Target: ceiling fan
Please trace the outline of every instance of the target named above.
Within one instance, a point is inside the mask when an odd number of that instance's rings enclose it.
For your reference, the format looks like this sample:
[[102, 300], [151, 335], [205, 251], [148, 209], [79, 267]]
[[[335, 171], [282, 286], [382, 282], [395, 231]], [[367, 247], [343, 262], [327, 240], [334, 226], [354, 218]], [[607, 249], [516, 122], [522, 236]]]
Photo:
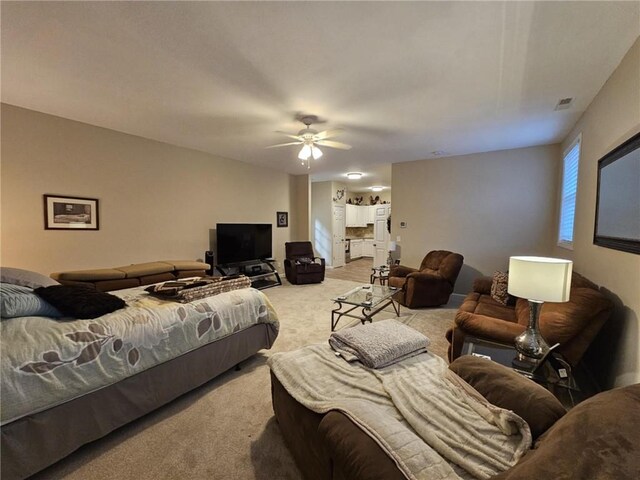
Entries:
[[344, 130], [340, 129], [327, 130], [319, 132], [309, 127], [314, 123], [318, 123], [318, 117], [314, 115], [307, 115], [298, 119], [307, 127], [298, 132], [298, 134], [291, 134], [279, 131], [278, 132], [296, 140], [295, 142], [284, 143], [270, 146], [265, 148], [274, 148], [293, 145], [303, 145], [298, 156], [304, 166], [305, 165], [310, 169], [310, 157], [317, 161], [323, 154], [319, 146], [334, 148], [345, 150], [349, 150], [353, 147], [344, 143], [333, 141], [328, 139], [338, 135]]

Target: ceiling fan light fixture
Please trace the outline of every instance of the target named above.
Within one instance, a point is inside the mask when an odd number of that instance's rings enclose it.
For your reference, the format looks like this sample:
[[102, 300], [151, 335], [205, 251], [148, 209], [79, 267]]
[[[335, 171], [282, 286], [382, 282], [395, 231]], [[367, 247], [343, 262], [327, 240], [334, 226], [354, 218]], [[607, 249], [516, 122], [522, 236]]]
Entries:
[[370, 187], [370, 189], [375, 192], [379, 192], [383, 190], [385, 188], [382, 186], [374, 186]]
[[311, 147], [311, 154], [314, 160], [318, 160], [321, 156], [322, 158], [323, 153], [319, 148], [313, 145]]
[[300, 151], [298, 157], [301, 160], [307, 160], [311, 157], [312, 153], [312, 149], [311, 145], [305, 143], [301, 150]]
[[363, 175], [363, 173], [359, 172], [349, 172], [345, 175], [347, 175], [348, 179], [355, 180], [359, 180]]

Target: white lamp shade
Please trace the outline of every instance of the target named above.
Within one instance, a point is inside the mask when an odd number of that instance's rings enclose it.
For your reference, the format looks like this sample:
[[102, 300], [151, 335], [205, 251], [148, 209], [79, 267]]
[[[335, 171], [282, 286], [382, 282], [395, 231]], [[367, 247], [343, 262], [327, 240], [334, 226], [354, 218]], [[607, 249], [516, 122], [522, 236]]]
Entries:
[[573, 261], [555, 258], [520, 256], [509, 257], [508, 293], [518, 297], [536, 301], [565, 302], [569, 300]]
[[394, 241], [389, 241], [388, 246], [388, 251], [392, 252], [396, 250], [396, 242]]

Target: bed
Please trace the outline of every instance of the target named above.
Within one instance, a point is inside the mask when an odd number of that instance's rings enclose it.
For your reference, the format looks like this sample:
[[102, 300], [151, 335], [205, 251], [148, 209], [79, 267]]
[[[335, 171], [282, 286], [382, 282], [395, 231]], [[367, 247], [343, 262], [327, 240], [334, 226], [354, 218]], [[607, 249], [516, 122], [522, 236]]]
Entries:
[[279, 325], [275, 311], [263, 293], [249, 287], [183, 304], [154, 297], [146, 293], [143, 286], [112, 292], [127, 302], [126, 308], [90, 320], [60, 319], [38, 316], [4, 318], [0, 324], [2, 344], [0, 363], [2, 378], [1, 445], [1, 467], [3, 479], [23, 479], [63, 458], [81, 446], [98, 438], [199, 386], [265, 348], [270, 348], [277, 337]]

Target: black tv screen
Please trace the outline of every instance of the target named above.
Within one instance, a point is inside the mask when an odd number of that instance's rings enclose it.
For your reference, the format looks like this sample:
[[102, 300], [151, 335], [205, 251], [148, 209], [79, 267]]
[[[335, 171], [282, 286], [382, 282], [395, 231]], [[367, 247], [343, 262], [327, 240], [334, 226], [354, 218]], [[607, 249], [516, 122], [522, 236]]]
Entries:
[[226, 223], [224, 224], [217, 224], [217, 242], [218, 264], [223, 264], [237, 263], [268, 258], [272, 257], [272, 224], [238, 224]]

